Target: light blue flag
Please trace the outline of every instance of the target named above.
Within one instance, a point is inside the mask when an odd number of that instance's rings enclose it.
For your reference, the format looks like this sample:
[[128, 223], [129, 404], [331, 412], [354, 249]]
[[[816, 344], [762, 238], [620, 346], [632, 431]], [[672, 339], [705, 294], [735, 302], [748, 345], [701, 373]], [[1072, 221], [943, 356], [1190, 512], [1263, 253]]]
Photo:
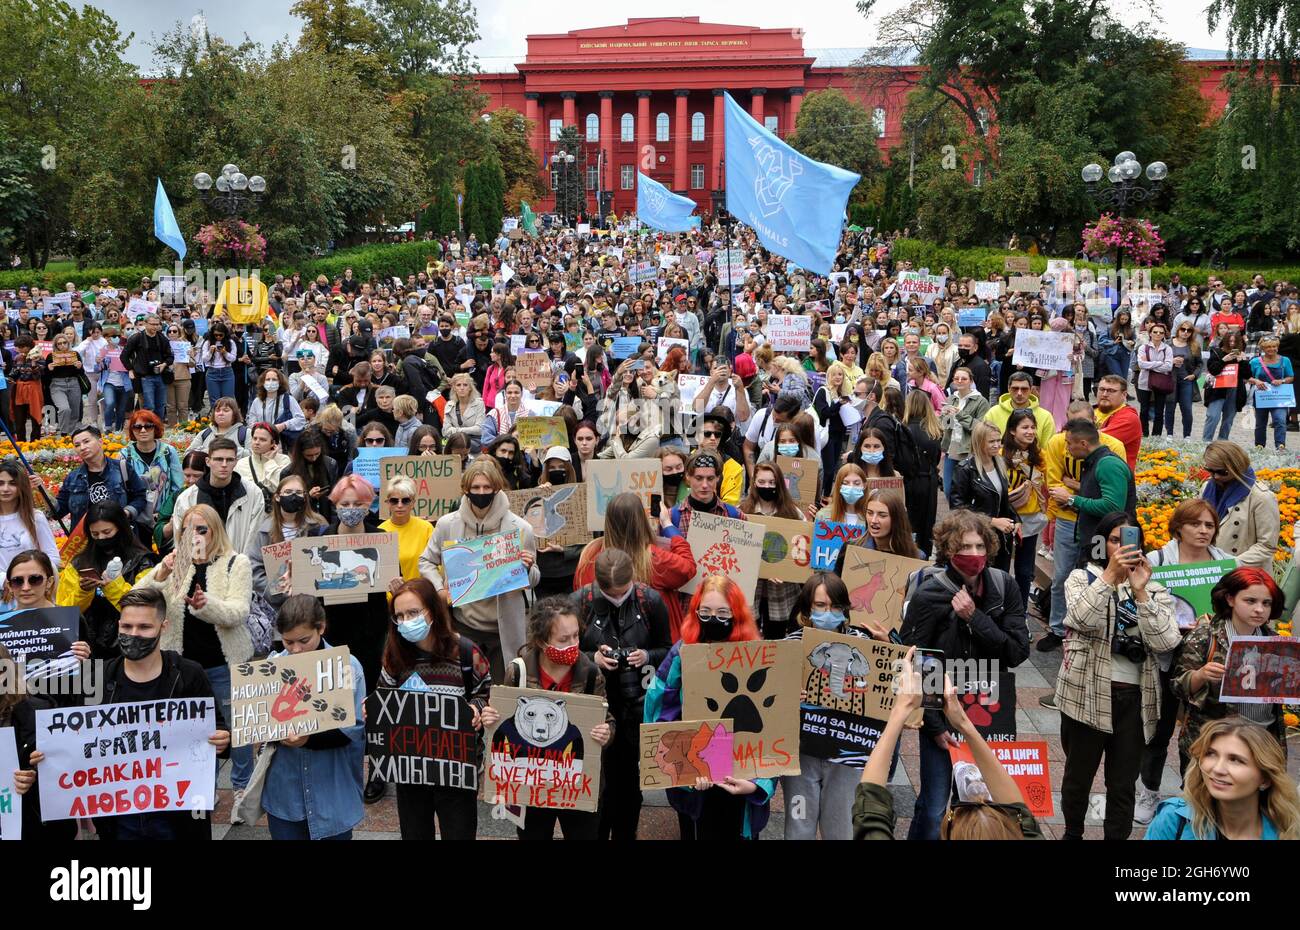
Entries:
[[849, 195], [860, 178], [858, 174], [804, 157], [755, 120], [726, 93], [725, 127], [726, 209], [739, 220], [753, 228], [766, 247], [816, 274], [830, 273], [840, 239], [842, 220]]
[[154, 209], [154, 231], [156, 238], [176, 251], [183, 262], [187, 251], [185, 239], [181, 232], [162, 182], [159, 177], [157, 184]]
[[692, 228], [691, 215], [696, 205], [692, 199], [674, 193], [663, 185], [642, 173], [637, 173], [637, 216], [643, 224], [669, 233], [684, 232]]

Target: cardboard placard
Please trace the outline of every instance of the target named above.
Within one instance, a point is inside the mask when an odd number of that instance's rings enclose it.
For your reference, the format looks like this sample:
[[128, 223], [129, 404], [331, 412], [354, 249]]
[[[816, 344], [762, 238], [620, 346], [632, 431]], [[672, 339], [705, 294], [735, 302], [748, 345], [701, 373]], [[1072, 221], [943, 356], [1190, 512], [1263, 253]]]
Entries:
[[998, 281], [975, 281], [973, 289], [973, 294], [978, 300], [987, 301], [995, 300], [1003, 294], [1004, 282]]
[[680, 373], [676, 376], [682, 405], [684, 412], [690, 410], [696, 397], [709, 381], [709, 376], [703, 375], [692, 375]]
[[290, 574], [293, 593], [310, 595], [321, 599], [324, 604], [365, 603], [371, 594], [385, 594], [390, 583], [400, 576], [398, 541], [396, 533], [381, 532], [373, 534], [331, 535], [293, 539]]
[[813, 571], [822, 571], [833, 572], [838, 561], [840, 551], [847, 543], [864, 537], [867, 532], [866, 524], [848, 524], [825, 519], [815, 520], [812, 544], [811, 567]]
[[22, 839], [22, 811], [23, 795], [18, 794], [13, 785], [11, 773], [18, 771], [20, 766], [14, 727], [2, 727], [0, 731], [0, 771], [10, 775], [0, 786], [0, 841], [14, 841]]
[[1019, 274], [1028, 274], [1030, 271], [1030, 259], [1026, 256], [1006, 256], [1004, 259], [1004, 272]]
[[[897, 646], [858, 636], [850, 636], [807, 627], [802, 631], [803, 657], [800, 674], [802, 691], [805, 698], [801, 705], [800, 752], [819, 758], [865, 763], [883, 731], [887, 715], [872, 717], [868, 709], [878, 714], [880, 710], [879, 698], [891, 696]], [[888, 646], [889, 650], [877, 650], [875, 646]]]
[[1014, 275], [1009, 278], [1007, 282], [1007, 291], [1015, 293], [1037, 293], [1041, 287], [1041, 276], [1025, 274], [1023, 275]]
[[802, 583], [810, 576], [811, 544], [813, 525], [805, 521], [771, 517], [756, 513], [747, 515], [749, 520], [763, 527], [764, 533], [758, 578], [775, 581]]
[[913, 295], [918, 296], [923, 304], [928, 306], [932, 304], [935, 299], [944, 296], [947, 280], [946, 276], [936, 276], [912, 272], [901, 272], [898, 276], [896, 290], [905, 301]]
[[1237, 638], [1230, 643], [1226, 660], [1226, 673], [1220, 685], [1219, 701], [1223, 703], [1291, 704], [1300, 702], [1300, 640], [1279, 636], [1251, 636]]
[[590, 483], [587, 498], [587, 525], [590, 532], [603, 531], [605, 513], [610, 501], [620, 493], [628, 492], [636, 493], [642, 497], [644, 507], [649, 514], [652, 495], [662, 495], [662, 467], [659, 459], [619, 459], [603, 460], [593, 459], [584, 465], [585, 476]]
[[461, 464], [459, 455], [441, 455], [415, 456], [400, 455], [386, 457], [379, 460], [380, 517], [387, 520], [391, 513], [385, 493], [389, 483], [395, 476], [409, 478], [415, 486], [415, 495], [411, 515], [434, 524], [442, 516], [457, 509], [461, 498]]
[[812, 318], [807, 316], [778, 316], [769, 316], [767, 323], [767, 336], [769, 344], [775, 352], [809, 352], [811, 347], [812, 327]]
[[683, 719], [731, 719], [733, 726], [734, 777], [743, 779], [768, 778], [800, 772], [798, 753], [799, 711], [799, 673], [802, 660], [801, 642], [758, 641], [730, 643], [702, 643], [681, 646]]
[[694, 593], [700, 582], [709, 575], [721, 574], [734, 580], [749, 601], [754, 598], [763, 546], [764, 528], [746, 521], [705, 513], [694, 513], [691, 518], [687, 534], [687, 540], [695, 557], [697, 569], [696, 575], [679, 588], [684, 593]]
[[819, 459], [811, 458], [795, 458], [778, 455], [776, 461], [786, 485], [789, 494], [796, 507], [804, 512], [810, 504], [818, 503], [820, 499], [818, 483], [821, 464]]
[[[988, 743], [990, 749], [1016, 783], [1030, 814], [1039, 819], [1054, 815], [1047, 742], [1019, 741], [1015, 742], [995, 741]], [[948, 748], [953, 767], [954, 780], [960, 800], [975, 802], [992, 800], [974, 761], [972, 751], [967, 743], [963, 742], [957, 746]]]
[[1213, 612], [1210, 596], [1212, 589], [1222, 576], [1236, 567], [1235, 560], [1218, 560], [1194, 563], [1157, 566], [1152, 568], [1151, 579], [1163, 585], [1173, 598], [1176, 618], [1180, 629], [1190, 629], [1195, 626], [1199, 617]]
[[1046, 370], [1067, 371], [1073, 370], [1073, 359], [1075, 342], [1077, 337], [1073, 332], [1058, 332], [1025, 328], [1016, 331], [1013, 357], [1012, 361], [1014, 365]]
[[688, 340], [677, 338], [660, 336], [656, 344], [657, 360], [658, 364], [662, 365], [668, 352], [674, 347], [681, 347], [689, 359], [690, 344]]
[[526, 521], [532, 529], [539, 548], [546, 545], [568, 546], [586, 544], [593, 537], [587, 528], [587, 488], [585, 484], [554, 485], [548, 492], [537, 488], [508, 491], [511, 511]]
[[266, 579], [266, 595], [289, 594], [292, 590], [292, 540], [286, 540], [262, 547], [261, 552]]
[[554, 377], [550, 355], [545, 351], [525, 351], [518, 354], [515, 359], [515, 375], [529, 391], [537, 391], [551, 384]]
[[356, 725], [355, 702], [355, 681], [349, 649], [344, 646], [292, 655], [279, 655], [231, 666], [232, 689], [230, 729], [232, 747], [278, 741], [288, 738], [350, 727]]
[[864, 626], [868, 618], [889, 628], [897, 631], [902, 625], [902, 611], [908, 580], [912, 574], [930, 564], [924, 561], [850, 545], [846, 551], [842, 577], [849, 591], [851, 608], [849, 621], [857, 626]]
[[889, 490], [904, 491], [904, 480], [902, 476], [896, 475], [894, 476], [873, 478], [869, 477], [865, 479], [865, 491], [864, 496], [869, 498], [872, 492], [877, 491]]
[[640, 770], [642, 790], [675, 787], [695, 787], [698, 778], [706, 778], [715, 783], [721, 782], [734, 773], [732, 721], [720, 719], [698, 721], [680, 721], [657, 723], [641, 723], [640, 728]]
[[[216, 747], [207, 741], [218, 730], [215, 699], [211, 698], [171, 698], [79, 708], [40, 709], [36, 711], [36, 744], [45, 757], [40, 769], [49, 776], [40, 780], [41, 816], [43, 821], [174, 811], [212, 811], [215, 801]], [[6, 783], [11, 784], [13, 768], [5, 771]]]
[[543, 452], [554, 446], [569, 447], [566, 422], [558, 416], [528, 416], [517, 418], [515, 422], [515, 436], [521, 448], [527, 450], [531, 449]]
[[478, 773], [479, 753], [478, 735], [471, 723], [473, 715], [469, 703], [462, 696], [404, 688], [376, 688], [365, 700], [366, 752], [373, 768], [385, 783], [412, 785], [431, 785], [476, 791], [479, 787]]
[[452, 606], [457, 607], [529, 587], [529, 571], [523, 564], [519, 530], [458, 541], [445, 541], [442, 548], [443, 570]]
[[589, 695], [493, 686], [489, 701], [502, 718], [485, 736], [489, 750], [482, 799], [488, 803], [567, 810], [596, 811], [600, 792], [601, 749], [591, 737], [591, 729], [605, 722], [606, 704], [603, 699]]

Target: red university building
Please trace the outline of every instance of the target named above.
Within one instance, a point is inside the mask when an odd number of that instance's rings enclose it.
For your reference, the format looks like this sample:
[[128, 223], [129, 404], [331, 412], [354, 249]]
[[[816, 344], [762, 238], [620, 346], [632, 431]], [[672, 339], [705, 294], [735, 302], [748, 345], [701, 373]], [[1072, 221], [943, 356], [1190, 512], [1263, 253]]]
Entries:
[[[872, 82], [879, 90], [865, 91], [862, 70], [854, 66], [866, 49], [804, 50], [800, 29], [770, 29], [699, 22], [698, 17], [632, 18], [627, 24], [528, 37], [527, 57], [509, 72], [480, 75], [480, 87], [489, 97], [488, 110], [511, 106], [535, 123], [531, 142], [540, 168], [550, 164], [561, 126], [576, 126], [585, 141], [585, 165], [573, 165], [585, 173], [588, 211], [597, 209], [596, 192], [612, 192], [612, 208], [619, 213], [635, 210], [635, 176], [638, 168], [670, 188], [697, 200], [702, 214], [711, 212], [711, 192], [722, 189], [724, 90], [782, 138], [791, 133], [805, 95], [834, 86], [862, 103], [871, 115], [882, 153], [898, 144], [908, 90], [907, 66], [895, 68], [898, 80]], [[1200, 87], [1216, 116], [1227, 100], [1219, 82], [1230, 64], [1221, 54], [1189, 49], [1188, 57], [1201, 71]], [[555, 197], [549, 194], [535, 209], [552, 211]]]

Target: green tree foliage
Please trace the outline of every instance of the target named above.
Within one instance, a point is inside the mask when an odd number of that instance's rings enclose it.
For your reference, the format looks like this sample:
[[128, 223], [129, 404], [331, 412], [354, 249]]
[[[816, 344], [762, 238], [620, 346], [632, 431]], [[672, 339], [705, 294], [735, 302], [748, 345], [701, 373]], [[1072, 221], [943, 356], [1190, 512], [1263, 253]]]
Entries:
[[810, 93], [801, 106], [795, 130], [787, 140], [791, 146], [811, 159], [836, 165], [859, 174], [863, 177], [854, 188], [849, 199], [850, 207], [865, 205], [871, 189], [882, 169], [882, 165], [871, 117], [865, 108], [851, 100], [838, 88]]
[[487, 129], [505, 178], [505, 189], [514, 193], [515, 204], [512, 209], [517, 208], [518, 199], [531, 201], [542, 196], [544, 191], [536, 155], [532, 149], [529, 139], [534, 123], [510, 107], [503, 107], [491, 113], [486, 121]]
[[40, 207], [32, 169], [40, 162], [40, 154], [33, 143], [13, 138], [0, 131], [0, 263], [7, 267], [13, 254], [25, 245], [23, 233], [27, 223], [39, 214]]

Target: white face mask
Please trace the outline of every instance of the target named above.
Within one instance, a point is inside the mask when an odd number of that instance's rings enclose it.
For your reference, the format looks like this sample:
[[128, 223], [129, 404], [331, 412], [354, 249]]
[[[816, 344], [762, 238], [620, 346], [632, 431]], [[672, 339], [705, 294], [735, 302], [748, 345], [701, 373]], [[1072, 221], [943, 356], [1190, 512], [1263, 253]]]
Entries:
[[634, 586], [630, 586], [620, 597], [615, 598], [602, 590], [602, 594], [611, 605], [618, 607], [628, 600], [634, 590]]
[[280, 384], [278, 380], [269, 380], [265, 382], [265, 386], [268, 393], [277, 392], [279, 388]]

